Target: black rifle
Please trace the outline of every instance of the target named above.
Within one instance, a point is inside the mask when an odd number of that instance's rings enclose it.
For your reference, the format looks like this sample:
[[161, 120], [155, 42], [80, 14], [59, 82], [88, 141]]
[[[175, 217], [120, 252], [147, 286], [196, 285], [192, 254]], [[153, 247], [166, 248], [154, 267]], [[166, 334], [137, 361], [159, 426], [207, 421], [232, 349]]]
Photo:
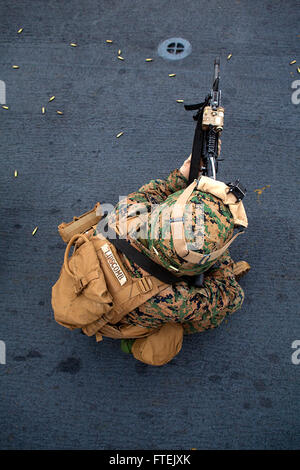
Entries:
[[[220, 60], [218, 56], [214, 62], [214, 71], [213, 84], [210, 92], [202, 103], [184, 106], [186, 110], [198, 110], [197, 114], [192, 117], [197, 121], [193, 144], [189, 178], [188, 180], [189, 184], [198, 178], [199, 170], [205, 176], [215, 179], [218, 171], [218, 162], [224, 160], [219, 158], [218, 153], [219, 133], [223, 130], [224, 116], [224, 109], [221, 105], [220, 74]], [[229, 191], [233, 193], [239, 202], [244, 196], [247, 190], [236, 179], [235, 183], [226, 183], [230, 187]], [[203, 274], [194, 277], [194, 285], [200, 287], [203, 283]]]
[[[189, 184], [197, 178], [200, 170], [201, 174], [215, 179], [218, 171], [218, 162], [224, 160], [219, 158], [218, 153], [218, 142], [219, 133], [223, 130], [224, 116], [224, 109], [221, 105], [220, 74], [220, 60], [218, 56], [214, 62], [214, 71], [213, 84], [210, 92], [202, 103], [191, 105], [184, 105], [186, 110], [198, 110], [197, 114], [192, 117], [197, 121], [193, 143], [192, 154], [189, 177]], [[238, 201], [242, 200], [247, 190], [237, 180], [233, 183], [227, 183], [231, 192], [235, 195]]]
[[189, 185], [194, 179], [198, 179], [199, 169], [203, 175], [216, 179], [216, 175], [218, 170], [218, 134], [223, 130], [224, 110], [221, 106], [220, 73], [220, 59], [216, 58], [214, 62], [214, 71], [213, 84], [210, 92], [202, 103], [184, 106], [186, 110], [199, 110], [193, 117], [197, 122], [193, 144], [192, 155], [189, 178]]

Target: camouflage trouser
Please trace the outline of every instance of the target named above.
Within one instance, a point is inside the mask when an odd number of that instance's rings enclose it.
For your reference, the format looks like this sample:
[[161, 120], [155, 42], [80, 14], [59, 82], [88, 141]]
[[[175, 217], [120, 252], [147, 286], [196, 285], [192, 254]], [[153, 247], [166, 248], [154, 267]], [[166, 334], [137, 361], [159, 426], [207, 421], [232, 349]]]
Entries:
[[164, 323], [170, 322], [181, 323], [184, 329], [185, 334], [203, 331], [217, 326], [224, 320], [226, 316], [231, 314], [240, 308], [244, 299], [244, 291], [234, 278], [233, 271], [233, 262], [227, 250], [223, 256], [205, 275], [205, 280], [202, 288], [190, 285], [182, 281], [175, 285], [168, 287], [128, 314], [122, 321], [122, 323], [138, 325], [151, 328], [160, 326]]

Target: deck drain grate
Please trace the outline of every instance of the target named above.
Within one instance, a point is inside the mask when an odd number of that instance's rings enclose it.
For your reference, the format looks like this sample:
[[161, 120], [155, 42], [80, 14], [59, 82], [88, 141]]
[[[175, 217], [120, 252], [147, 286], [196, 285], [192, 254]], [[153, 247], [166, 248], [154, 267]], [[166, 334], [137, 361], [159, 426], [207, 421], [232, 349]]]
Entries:
[[188, 56], [191, 52], [192, 48], [190, 42], [182, 38], [177, 37], [173, 37], [166, 40], [161, 43], [158, 47], [158, 54], [162, 57], [166, 59], [173, 60], [179, 60], [184, 58]]

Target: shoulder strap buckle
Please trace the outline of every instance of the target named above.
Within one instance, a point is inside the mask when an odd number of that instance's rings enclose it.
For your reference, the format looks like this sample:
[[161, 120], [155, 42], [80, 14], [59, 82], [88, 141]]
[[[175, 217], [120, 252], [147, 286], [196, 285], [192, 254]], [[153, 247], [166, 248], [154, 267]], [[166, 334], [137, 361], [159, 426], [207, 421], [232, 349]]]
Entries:
[[139, 279], [138, 284], [140, 290], [142, 294], [149, 292], [152, 288], [153, 287], [152, 282], [150, 278], [150, 276], [146, 276], [148, 277], [143, 277]]

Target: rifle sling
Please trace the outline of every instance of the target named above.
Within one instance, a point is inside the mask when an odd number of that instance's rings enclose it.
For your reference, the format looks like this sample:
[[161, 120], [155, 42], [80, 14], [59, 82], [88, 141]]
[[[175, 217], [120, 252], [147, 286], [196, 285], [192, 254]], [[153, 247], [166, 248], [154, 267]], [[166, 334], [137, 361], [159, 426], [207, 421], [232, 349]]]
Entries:
[[112, 243], [115, 247], [117, 249], [123, 253], [132, 261], [149, 273], [163, 282], [171, 285], [183, 281], [189, 282], [192, 280], [192, 276], [184, 276], [178, 277], [169, 272], [167, 269], [156, 263], [132, 246], [127, 240], [119, 238], [117, 233], [115, 239], [106, 237], [108, 241]]
[[191, 105], [186, 105], [184, 106], [186, 110], [193, 110], [198, 109], [198, 113], [193, 117], [197, 122], [193, 141], [192, 154], [189, 177], [188, 180], [188, 184], [192, 183], [196, 178], [197, 180], [200, 168], [201, 157], [202, 153], [204, 132], [202, 128], [202, 123], [204, 107], [208, 104], [209, 99], [207, 97], [204, 102], [199, 104]]

